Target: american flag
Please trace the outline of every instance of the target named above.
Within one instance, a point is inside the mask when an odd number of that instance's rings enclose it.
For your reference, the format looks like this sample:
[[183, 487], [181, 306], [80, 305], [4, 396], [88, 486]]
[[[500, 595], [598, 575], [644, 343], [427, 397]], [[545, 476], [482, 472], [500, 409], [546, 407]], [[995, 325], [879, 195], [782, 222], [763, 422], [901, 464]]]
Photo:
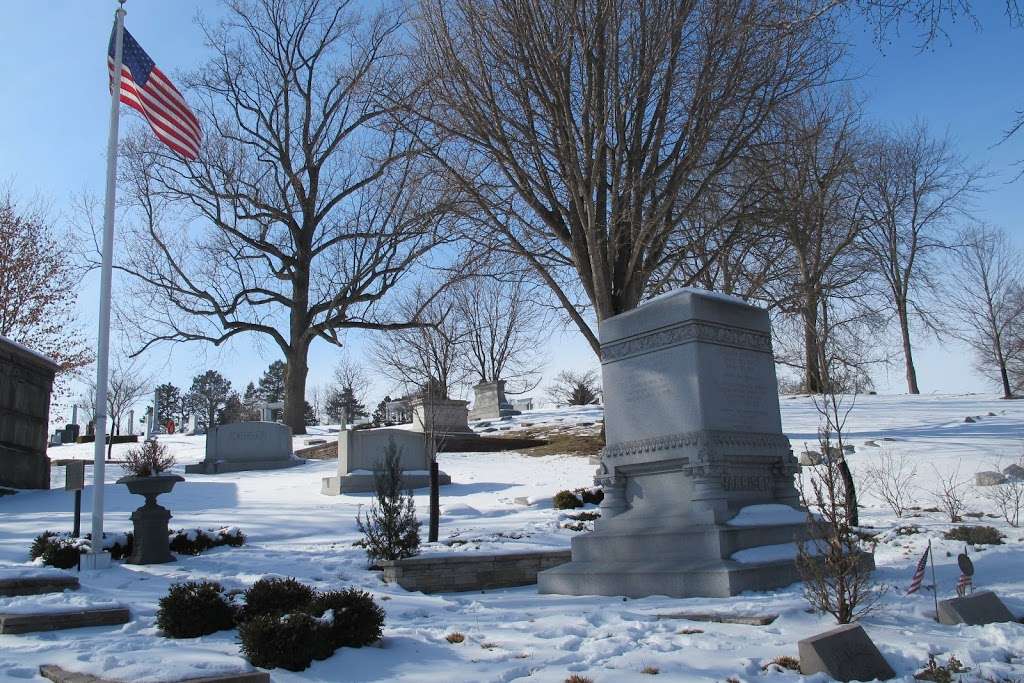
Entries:
[[[202, 135], [199, 122], [180, 93], [126, 29], [122, 29], [123, 33], [121, 86], [120, 101], [140, 112], [150, 125], [157, 138], [183, 157], [190, 160], [196, 159]], [[110, 89], [113, 91], [115, 55], [116, 26], [110, 37], [108, 49], [108, 68], [110, 76]]]
[[912, 581], [907, 593], [908, 596], [918, 591], [921, 586], [923, 579], [930, 551], [930, 546], [929, 546], [919, 560], [916, 566]]
[[972, 577], [962, 573], [958, 581], [956, 588], [958, 595], [962, 597], [966, 594], [968, 589], [972, 587]]

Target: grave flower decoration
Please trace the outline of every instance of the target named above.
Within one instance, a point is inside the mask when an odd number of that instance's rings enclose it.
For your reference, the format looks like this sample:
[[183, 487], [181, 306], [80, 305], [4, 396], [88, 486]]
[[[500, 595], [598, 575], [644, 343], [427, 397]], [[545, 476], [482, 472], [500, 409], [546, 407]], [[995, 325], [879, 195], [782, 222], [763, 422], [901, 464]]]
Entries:
[[156, 476], [172, 467], [175, 463], [175, 458], [169, 454], [166, 446], [154, 440], [150, 440], [143, 443], [140, 447], [129, 449], [125, 455], [125, 461], [122, 467], [129, 476], [142, 477]]

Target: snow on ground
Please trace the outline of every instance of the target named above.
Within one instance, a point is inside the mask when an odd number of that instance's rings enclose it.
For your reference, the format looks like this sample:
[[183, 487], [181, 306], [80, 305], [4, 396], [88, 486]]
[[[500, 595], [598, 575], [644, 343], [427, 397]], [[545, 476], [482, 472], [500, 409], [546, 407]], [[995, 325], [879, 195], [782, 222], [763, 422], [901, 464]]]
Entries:
[[[163, 681], [245, 667], [233, 630], [189, 641], [161, 638], [154, 625], [157, 602], [171, 583], [196, 578], [216, 579], [229, 588], [243, 588], [263, 575], [291, 575], [322, 588], [355, 585], [372, 592], [388, 612], [384, 639], [376, 648], [346, 649], [300, 673], [273, 670], [274, 681], [563, 681], [571, 672], [604, 681], [649, 681], [644, 666], [658, 667], [661, 681], [798, 681], [797, 673], [762, 672], [762, 664], [779, 655], [795, 656], [798, 639], [834, 626], [830, 617], [808, 614], [798, 586], [726, 599], [613, 598], [538, 595], [533, 587], [427, 596], [382, 583], [378, 574], [367, 570], [363, 550], [354, 547], [356, 512], [372, 498], [368, 495], [320, 496], [320, 478], [334, 473], [333, 461], [312, 461], [286, 470], [190, 476], [160, 501], [173, 511], [172, 527], [239, 526], [250, 538], [242, 548], [219, 548], [163, 566], [116, 565], [113, 569], [81, 574], [82, 591], [43, 598], [4, 599], [0, 607], [24, 608], [41, 600], [57, 605], [122, 603], [131, 606], [133, 621], [122, 626], [0, 637], [0, 679], [38, 681], [38, 665], [47, 663], [132, 681]], [[903, 597], [914, 564], [930, 538], [934, 546], [941, 597], [951, 596], [958, 571], [954, 560], [962, 545], [940, 538], [949, 525], [935, 512], [901, 520], [868, 496], [862, 522], [884, 532], [876, 553], [877, 579], [890, 587], [880, 609], [863, 623], [904, 682], [934, 653], [944, 660], [953, 653], [972, 669], [967, 680], [1024, 678], [1024, 626], [1017, 624], [946, 628], [933, 622], [931, 593]], [[584, 456], [531, 457], [513, 453], [441, 454], [441, 466], [455, 483], [442, 489], [442, 542], [424, 552], [506, 551], [567, 547], [575, 532], [559, 527], [566, 514], [552, 509], [549, 499], [557, 490], [591, 485], [594, 468]], [[1017, 459], [1024, 450], [1024, 404], [972, 396], [881, 397], [860, 397], [847, 426], [856, 451], [849, 459], [856, 476], [885, 449], [907, 453], [919, 463], [919, 488], [931, 489], [937, 473], [960, 467], [961, 477]], [[27, 551], [32, 538], [44, 529], [70, 529], [73, 494], [63, 491], [63, 468], [54, 467], [53, 489], [0, 497], [0, 575], [28, 570]], [[996, 590], [1016, 615], [1024, 614], [1024, 530], [985, 518], [1007, 534], [1006, 545], [972, 549], [978, 587]], [[535, 425], [597, 430], [600, 407], [532, 411], [475, 428], [514, 432]], [[809, 398], [782, 399], [783, 424], [796, 452], [815, 443], [818, 417]], [[130, 528], [129, 514], [143, 501], [113, 482], [122, 474], [119, 465], [106, 467], [106, 529], [113, 532]], [[767, 627], [657, 619], [659, 613], [686, 611], [778, 612], [780, 618]], [[177, 459], [176, 472], [204, 457], [204, 437], [164, 436]], [[91, 444], [51, 448], [51, 458], [91, 457]], [[92, 467], [83, 497], [83, 527], [89, 529]], [[991, 513], [990, 507], [970, 489], [968, 510]], [[467, 635], [463, 644], [449, 645], [443, 637], [454, 630]], [[923, 532], [902, 537], [891, 530], [911, 523]], [[417, 509], [426, 513], [426, 491], [417, 491]], [[925, 492], [918, 493], [921, 507], [934, 505]], [[530, 506], [515, 503], [517, 497], [538, 501]], [[981, 416], [977, 423], [964, 423], [965, 416]], [[114, 459], [129, 446], [114, 446]]]

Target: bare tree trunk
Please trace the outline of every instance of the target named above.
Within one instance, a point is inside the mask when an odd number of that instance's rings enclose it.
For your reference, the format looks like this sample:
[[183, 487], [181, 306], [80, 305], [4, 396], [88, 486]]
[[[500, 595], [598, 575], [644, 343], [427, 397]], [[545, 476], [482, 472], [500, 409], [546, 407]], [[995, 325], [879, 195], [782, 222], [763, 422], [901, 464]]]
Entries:
[[822, 381], [820, 360], [822, 355], [821, 341], [818, 334], [818, 304], [816, 296], [807, 295], [802, 313], [804, 333], [805, 366], [804, 379], [804, 389], [809, 393], [815, 394], [822, 393], [825, 389]]
[[305, 391], [308, 373], [308, 349], [305, 342], [299, 342], [297, 349], [293, 344], [286, 356], [287, 370], [285, 378], [285, 402], [283, 419], [285, 424], [291, 428], [293, 434], [306, 434], [305, 415]]
[[920, 393], [917, 378], [916, 369], [914, 363], [910, 338], [908, 315], [905, 304], [898, 311], [899, 319], [906, 370], [906, 376], [908, 389], [908, 393], [916, 395]]

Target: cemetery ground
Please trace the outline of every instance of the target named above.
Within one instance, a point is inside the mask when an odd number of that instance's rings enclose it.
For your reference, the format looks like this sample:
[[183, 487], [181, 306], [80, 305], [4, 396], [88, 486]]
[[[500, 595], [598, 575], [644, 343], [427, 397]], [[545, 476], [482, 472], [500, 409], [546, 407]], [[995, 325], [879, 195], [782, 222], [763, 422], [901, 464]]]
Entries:
[[[230, 589], [246, 587], [264, 575], [293, 576], [322, 590], [353, 585], [369, 591], [386, 611], [384, 638], [376, 646], [341, 650], [303, 672], [271, 671], [274, 681], [563, 681], [572, 674], [603, 682], [662, 680], [687, 681], [797, 681], [799, 673], [766, 665], [776, 657], [797, 655], [797, 641], [835, 626], [830, 616], [809, 613], [798, 584], [776, 591], [718, 599], [575, 597], [537, 594], [536, 587], [426, 595], [381, 582], [380, 573], [369, 570], [355, 524], [356, 512], [371, 501], [371, 494], [321, 496], [320, 479], [335, 472], [336, 462], [315, 460], [291, 469], [190, 476], [159, 501], [172, 511], [171, 528], [237, 526], [249, 537], [242, 548], [220, 547], [164, 565], [134, 566], [117, 563], [109, 570], [81, 573], [81, 590], [33, 597], [0, 598], [2, 611], [27, 611], [37, 604], [73, 606], [122, 604], [130, 607], [132, 620], [123, 625], [0, 637], [0, 679], [37, 679], [41, 663], [130, 681], [164, 681], [246, 668], [234, 630], [182, 641], [162, 637], [154, 623], [157, 603], [172, 583], [193, 579], [215, 579]], [[959, 467], [967, 503], [964, 523], [995, 526], [1005, 536], [1003, 544], [971, 547], [977, 589], [994, 589], [1017, 617], [1024, 615], [1024, 528], [1009, 527], [973, 485], [974, 472], [1005, 468], [1024, 454], [1024, 404], [973, 396], [861, 396], [849, 419], [846, 438], [857, 450], [847, 458], [861, 487], [861, 524], [878, 537], [876, 579], [889, 587], [878, 610], [861, 622], [901, 680], [910, 681], [933, 654], [942, 664], [953, 654], [969, 669], [962, 680], [1024, 680], [1024, 625], [942, 626], [934, 622], [931, 591], [904, 596], [914, 566], [930, 539], [934, 547], [940, 600], [953, 595], [963, 543], [942, 538], [951, 525], [928, 493]], [[564, 527], [572, 513], [551, 508], [556, 491], [591, 485], [594, 468], [585, 454], [441, 453], [440, 466], [454, 481], [442, 490], [441, 544], [424, 544], [423, 553], [463, 553], [567, 548], [576, 531]], [[72, 494], [62, 491], [63, 468], [53, 467], [53, 490], [24, 492], [0, 498], [0, 574], [41, 571], [28, 563], [28, 545], [40, 531], [71, 529]], [[866, 490], [862, 473], [886, 452], [907, 454], [917, 465], [915, 509], [901, 519]], [[518, 417], [490, 421], [496, 435], [540, 428], [578, 434], [599, 432], [600, 407], [529, 411]], [[783, 427], [796, 453], [816, 446], [818, 414], [808, 397], [782, 398]], [[129, 514], [142, 500], [113, 482], [123, 473], [113, 464], [106, 472], [107, 531], [129, 530]], [[663, 618], [683, 612], [779, 615], [771, 624], [761, 626]], [[175, 474], [204, 457], [203, 437], [164, 436], [176, 459]], [[50, 458], [90, 457], [92, 445], [52, 447]], [[426, 522], [427, 492], [419, 489], [415, 498], [420, 519]], [[91, 479], [83, 495], [83, 528], [88, 531]], [[450, 643], [445, 636], [462, 633], [462, 642]]]

